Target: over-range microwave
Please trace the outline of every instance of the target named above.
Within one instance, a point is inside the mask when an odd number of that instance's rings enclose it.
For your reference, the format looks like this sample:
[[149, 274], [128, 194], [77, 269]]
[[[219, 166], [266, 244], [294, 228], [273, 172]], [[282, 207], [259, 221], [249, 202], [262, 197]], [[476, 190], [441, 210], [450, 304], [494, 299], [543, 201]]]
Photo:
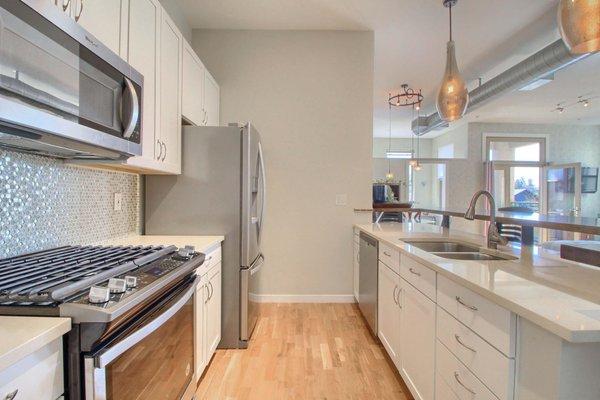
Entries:
[[141, 154], [143, 76], [79, 25], [50, 0], [0, 0], [0, 147], [31, 153], [67, 159], [118, 160]]

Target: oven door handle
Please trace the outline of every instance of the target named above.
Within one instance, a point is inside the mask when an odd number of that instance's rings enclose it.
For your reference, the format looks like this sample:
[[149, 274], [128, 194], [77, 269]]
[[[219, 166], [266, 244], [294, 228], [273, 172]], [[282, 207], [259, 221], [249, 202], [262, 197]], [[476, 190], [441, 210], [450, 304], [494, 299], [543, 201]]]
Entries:
[[[139, 117], [140, 108], [138, 95], [132, 82], [128, 78], [124, 78], [126, 86], [123, 95], [123, 99], [127, 99], [129, 103], [126, 110], [125, 107], [124, 100], [121, 106], [121, 111], [122, 119], [127, 118], [127, 122], [123, 121], [124, 125], [123, 137], [128, 140], [132, 135], [137, 124]], [[129, 115], [125, 118], [125, 112], [128, 111]]]
[[151, 334], [163, 325], [181, 309], [193, 295], [196, 289], [196, 280], [186, 291], [179, 295], [179, 299], [170, 307], [144, 326], [95, 357], [95, 368], [104, 368], [118, 357], [134, 346], [142, 340]]

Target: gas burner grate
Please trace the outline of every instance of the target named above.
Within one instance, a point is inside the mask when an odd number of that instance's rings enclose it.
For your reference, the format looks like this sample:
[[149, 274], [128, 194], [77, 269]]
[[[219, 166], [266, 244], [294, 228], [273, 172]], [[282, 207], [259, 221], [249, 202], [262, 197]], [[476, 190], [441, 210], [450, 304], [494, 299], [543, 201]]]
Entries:
[[59, 302], [72, 295], [110, 278], [147, 264], [159, 258], [176, 250], [175, 246], [122, 246], [116, 247], [94, 246], [66, 246], [35, 253], [0, 260], [0, 303], [27, 303], [32, 302], [38, 304], [52, 302]]

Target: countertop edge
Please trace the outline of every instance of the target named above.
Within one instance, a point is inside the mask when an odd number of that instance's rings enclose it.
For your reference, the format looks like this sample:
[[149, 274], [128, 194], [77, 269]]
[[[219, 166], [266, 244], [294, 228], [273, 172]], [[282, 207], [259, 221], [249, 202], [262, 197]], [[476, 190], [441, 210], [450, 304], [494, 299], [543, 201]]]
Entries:
[[460, 276], [440, 267], [405, 250], [402, 245], [389, 240], [385, 237], [369, 231], [359, 224], [354, 224], [353, 228], [357, 229], [397, 249], [403, 254], [416, 261], [423, 264], [453, 281], [486, 298], [516, 314], [516, 315], [529, 321], [537, 325], [571, 343], [595, 343], [600, 342], [600, 330], [596, 330], [574, 331], [562, 325], [554, 323], [554, 321], [539, 314], [505, 297], [484, 288]]
[[71, 330], [71, 318], [49, 317], [27, 317], [16, 316], [8, 318], [23, 318], [23, 323], [28, 323], [24, 320], [34, 318], [45, 318], [50, 319], [56, 324], [38, 333], [33, 337], [8, 351], [0, 355], [0, 373], [18, 362], [24, 358], [32, 354], [67, 333]]

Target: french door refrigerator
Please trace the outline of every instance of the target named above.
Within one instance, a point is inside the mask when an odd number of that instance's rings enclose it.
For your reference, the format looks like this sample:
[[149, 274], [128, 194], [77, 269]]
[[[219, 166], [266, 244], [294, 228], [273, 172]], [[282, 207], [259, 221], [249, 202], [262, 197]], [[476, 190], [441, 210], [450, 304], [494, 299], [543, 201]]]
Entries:
[[182, 174], [178, 176], [147, 176], [145, 183], [146, 200], [145, 205], [145, 233], [149, 235], [224, 235], [222, 262], [222, 338], [219, 348], [246, 348], [257, 320], [257, 305], [255, 298], [259, 273], [265, 259], [260, 249], [265, 208], [265, 172], [263, 154], [259, 134], [252, 125], [232, 124], [226, 127], [184, 127], [182, 138]]

